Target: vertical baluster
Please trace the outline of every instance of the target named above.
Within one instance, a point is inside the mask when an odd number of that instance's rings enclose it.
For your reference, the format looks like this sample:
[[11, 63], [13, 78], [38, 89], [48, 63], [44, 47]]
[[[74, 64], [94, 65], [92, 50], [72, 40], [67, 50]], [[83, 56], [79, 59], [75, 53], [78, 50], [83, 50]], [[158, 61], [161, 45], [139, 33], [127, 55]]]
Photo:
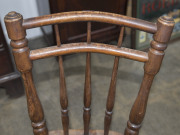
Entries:
[[[115, 97], [116, 87], [116, 83], [118, 68], [119, 61], [119, 57], [116, 56], [114, 60], [114, 64], [112, 74], [110, 85], [109, 91], [107, 99], [106, 108], [104, 122], [104, 135], [108, 135], [110, 127], [112, 116], [112, 112], [114, 105]], [[121, 27], [121, 29], [118, 41], [117, 47], [121, 47], [123, 38], [124, 31], [124, 27]]]
[[31, 73], [32, 67], [32, 63], [29, 58], [29, 55], [30, 51], [27, 45], [28, 43], [27, 39], [26, 38], [26, 32], [22, 25], [23, 20], [22, 15], [19, 14], [15, 12], [11, 12], [7, 14], [5, 18], [6, 27], [8, 32], [9, 37], [11, 40], [11, 45], [13, 49], [13, 54], [17, 69], [21, 72], [24, 83], [25, 88], [26, 92], [27, 102], [29, 116], [32, 123], [32, 124], [34, 135], [48, 135], [48, 130], [46, 126], [46, 123], [44, 119], [44, 115], [41, 103], [35, 89], [32, 76], [32, 71]]
[[[84, 94], [84, 112], [83, 116], [84, 120], [84, 135], [88, 135], [89, 133], [89, 126], [91, 114], [90, 109], [91, 111], [90, 107], [91, 103], [91, 54], [89, 53], [87, 53], [86, 60], [86, 68], [85, 79]], [[90, 44], [91, 42], [91, 22], [88, 22], [87, 25], [87, 43]]]
[[153, 40], [151, 43], [151, 48], [150, 48], [148, 53], [149, 59], [149, 61], [145, 63], [144, 70], [144, 75], [142, 83], [137, 97], [131, 110], [129, 117], [129, 121], [127, 122], [127, 126], [125, 130], [125, 135], [137, 135], [139, 134], [139, 130], [141, 126], [143, 119], [145, 115], [147, 104], [149, 94], [152, 83], [155, 76], [159, 71], [164, 55], [164, 51], [167, 47], [167, 43], [169, 40], [171, 35], [172, 29], [173, 31], [174, 24], [173, 20], [169, 17], [161, 17], [158, 19], [157, 26], [157, 33], [153, 36]]
[[90, 44], [91, 42], [91, 22], [88, 22], [87, 25], [87, 43]]
[[[60, 98], [61, 110], [62, 108], [61, 112], [62, 122], [63, 127], [64, 135], [68, 135], [69, 133], [69, 123], [68, 108], [68, 101], [67, 94], [66, 85], [64, 71], [63, 65], [63, 61], [62, 56], [59, 56], [59, 62], [60, 78]], [[54, 28], [55, 28], [56, 40], [58, 48], [59, 46], [60, 48], [61, 44], [59, 32], [58, 25], [56, 24]]]

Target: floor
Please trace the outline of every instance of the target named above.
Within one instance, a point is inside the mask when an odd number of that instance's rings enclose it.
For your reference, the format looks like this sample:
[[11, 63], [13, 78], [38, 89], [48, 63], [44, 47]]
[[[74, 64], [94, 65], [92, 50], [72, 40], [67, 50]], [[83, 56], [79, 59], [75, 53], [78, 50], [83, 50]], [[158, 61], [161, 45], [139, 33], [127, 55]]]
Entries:
[[[180, 76], [180, 58], [179, 54], [180, 50], [180, 46], [178, 41], [177, 41], [170, 44], [168, 48], [160, 71], [154, 81], [148, 103], [147, 111], [140, 134], [141, 135], [180, 135]], [[58, 82], [59, 75], [57, 59], [53, 58], [41, 59], [43, 60], [34, 61], [33, 75], [36, 88], [43, 106], [46, 119], [49, 130], [62, 129], [60, 113], [59, 96], [59, 87]], [[135, 100], [143, 74], [143, 63], [133, 61], [121, 58], [119, 64], [119, 69], [117, 81], [117, 89], [111, 130], [117, 131], [123, 133], [133, 101]], [[64, 65], [68, 92], [69, 104], [70, 128], [75, 129], [83, 129], [83, 123], [82, 119], [83, 113], [83, 95], [84, 83], [85, 61], [85, 53], [69, 55], [64, 58]], [[91, 129], [103, 129], [103, 125], [106, 99], [111, 75], [114, 57], [106, 55], [93, 53], [92, 58], [92, 116], [90, 125]], [[28, 115], [25, 96], [20, 97], [15, 99], [11, 99], [5, 94], [5, 90], [1, 88], [0, 91], [0, 135], [33, 135], [30, 121]], [[30, 48], [33, 49], [47, 46], [43, 38], [37, 38], [39, 39], [30, 40]], [[126, 39], [124, 46], [127, 46], [128, 43]]]

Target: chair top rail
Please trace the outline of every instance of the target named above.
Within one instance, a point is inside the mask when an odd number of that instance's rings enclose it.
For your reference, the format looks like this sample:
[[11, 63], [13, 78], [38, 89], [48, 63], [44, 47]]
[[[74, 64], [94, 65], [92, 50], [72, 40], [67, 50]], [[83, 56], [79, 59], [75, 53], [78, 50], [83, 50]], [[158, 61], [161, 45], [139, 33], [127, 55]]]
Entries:
[[131, 49], [125, 48], [124, 47], [118, 48], [117, 46], [100, 43], [94, 43], [88, 44], [85, 42], [81, 42], [83, 43], [76, 43], [64, 44], [59, 47], [55, 46], [49, 47], [33, 50], [30, 51], [30, 59], [33, 60], [41, 59], [53, 56], [65, 55], [68, 54], [85, 52], [89, 52], [100, 53], [117, 56], [123, 57], [129, 59], [138, 61], [143, 62], [147, 62], [148, 60], [148, 54], [145, 52]]
[[121, 15], [117, 14], [104, 12], [94, 11], [73, 11], [71, 12], [66, 12], [53, 14], [41, 16], [39, 17], [28, 18], [23, 20], [23, 27], [26, 29], [28, 29], [42, 26], [55, 24], [60, 23], [74, 22], [83, 21], [92, 21], [101, 22], [124, 26], [137, 29], [148, 32], [153, 34], [157, 32], [157, 27], [155, 23], [153, 23], [139, 19], [134, 18]]

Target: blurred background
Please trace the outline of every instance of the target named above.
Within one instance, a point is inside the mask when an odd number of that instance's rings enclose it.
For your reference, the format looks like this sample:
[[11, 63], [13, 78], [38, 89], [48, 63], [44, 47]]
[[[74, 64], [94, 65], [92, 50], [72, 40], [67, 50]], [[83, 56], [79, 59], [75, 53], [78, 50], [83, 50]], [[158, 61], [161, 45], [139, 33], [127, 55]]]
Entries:
[[[85, 0], [31, 0], [27, 1], [23, 0], [0, 0], [0, 134], [5, 135], [16, 135], [32, 135], [33, 133], [27, 110], [26, 98], [22, 81], [20, 74], [16, 69], [11, 52], [10, 41], [7, 34], [4, 22], [4, 16], [11, 11], [15, 11], [23, 15], [23, 19], [33, 17], [55, 13], [73, 11], [92, 10], [108, 12], [134, 17], [145, 20], [156, 22], [157, 18], [162, 15], [169, 15], [173, 17], [175, 21], [175, 27], [163, 61], [161, 70], [157, 75], [152, 86], [147, 109], [146, 116], [144, 120], [143, 125], [140, 131], [140, 135], [171, 135], [179, 135], [180, 131], [179, 127], [180, 123], [180, 59], [179, 55], [180, 53], [180, 0]], [[59, 70], [57, 58], [56, 57], [39, 60], [33, 62], [33, 76], [36, 88], [44, 109], [45, 116], [49, 130], [53, 130], [62, 129], [59, 99]], [[137, 95], [143, 75], [143, 63], [120, 58], [117, 82], [117, 90], [111, 130], [123, 133], [128, 119], [130, 110]], [[85, 53], [63, 56], [69, 103], [70, 129], [83, 129], [83, 98], [86, 57]], [[103, 129], [104, 116], [106, 102], [111, 76], [114, 59], [114, 57], [108, 55], [92, 53], [92, 105], [92, 117], [90, 125], [90, 129]], [[28, 44], [30, 49], [34, 49], [52, 46], [56, 44], [53, 26], [46, 26], [39, 28], [31, 29], [27, 31]], [[93, 22], [92, 25], [92, 42], [98, 42], [116, 45], [120, 30], [119, 26]], [[74, 23], [60, 24], [59, 29], [62, 43], [81, 42], [86, 40], [86, 36], [87, 24], [83, 22], [79, 23]], [[126, 28], [124, 34], [123, 47], [131, 48], [143, 51], [147, 51], [150, 46], [149, 44], [152, 39], [152, 35], [141, 31]]]

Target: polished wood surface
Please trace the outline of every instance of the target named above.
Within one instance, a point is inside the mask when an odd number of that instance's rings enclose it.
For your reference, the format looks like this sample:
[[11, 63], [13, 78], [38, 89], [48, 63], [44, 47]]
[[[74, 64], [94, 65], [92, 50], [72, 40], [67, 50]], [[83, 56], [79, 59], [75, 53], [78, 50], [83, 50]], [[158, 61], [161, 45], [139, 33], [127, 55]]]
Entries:
[[13, 62], [11, 56], [9, 52], [9, 48], [4, 35], [1, 24], [0, 22], [0, 87], [4, 88], [6, 91], [6, 93], [8, 96], [13, 98], [21, 96], [24, 94], [24, 89], [21, 77], [19, 73], [14, 68]]
[[[69, 129], [68, 104], [68, 98], [66, 88], [65, 78], [63, 66], [63, 62], [61, 56], [67, 54], [85, 52], [87, 53], [86, 62], [85, 84], [84, 89], [84, 129], [81, 133], [86, 135], [97, 132], [89, 130], [91, 97], [91, 58], [90, 53], [94, 52], [98, 53], [102, 53], [115, 56], [114, 64], [107, 101], [104, 126], [104, 131], [99, 131], [105, 135], [112, 134], [109, 130], [112, 117], [112, 112], [115, 100], [116, 81], [119, 57], [126, 58], [137, 61], [144, 62], [144, 75], [140, 89], [136, 99], [132, 107], [124, 134], [125, 135], [138, 135], [145, 115], [150, 89], [154, 78], [160, 69], [164, 55], [164, 51], [167, 47], [167, 44], [170, 39], [174, 26], [174, 22], [172, 18], [167, 16], [163, 16], [159, 18], [156, 24], [133, 18], [109, 13], [87, 11], [83, 12], [77, 12], [63, 13], [32, 18], [23, 20], [22, 16], [19, 13], [11, 12], [5, 16], [5, 22], [9, 37], [11, 40], [11, 44], [13, 53], [17, 68], [21, 73], [25, 84], [29, 116], [32, 122], [33, 131], [35, 135], [47, 135], [48, 133], [41, 104], [35, 89], [32, 77], [32, 61], [53, 56], [59, 56], [60, 76], [60, 100], [62, 115], [62, 122], [64, 135], [77, 133]], [[26, 38], [26, 29], [51, 24], [70, 22], [74, 22], [78, 21], [87, 21], [87, 42], [83, 43], [61, 44], [57, 24], [55, 28], [57, 40], [57, 46], [56, 46], [29, 51], [31, 50], [27, 47], [28, 42]], [[95, 43], [91, 42], [91, 21], [97, 21], [115, 24], [119, 24], [121, 28], [119, 39], [117, 46], [106, 44]], [[131, 49], [121, 47], [123, 39], [124, 27], [129, 27], [152, 33], [154, 34], [150, 49], [149, 49], [148, 53]], [[55, 131], [54, 133], [61, 133], [62, 131]]]
[[86, 43], [71, 43], [69, 44], [65, 44], [60, 47], [52, 46], [53, 47], [48, 47], [40, 49], [32, 50], [30, 53], [30, 58], [31, 60], [35, 60], [49, 57], [62, 55], [75, 53], [88, 52], [101, 53], [110, 55], [119, 56], [129, 59], [135, 60], [137, 61], [144, 62], [148, 61], [148, 54], [145, 52], [131, 49], [122, 47], [120, 48], [117, 47], [113, 45], [104, 44], [100, 43], [91, 43], [91, 45], [89, 45]]
[[128, 27], [137, 29], [145, 31], [153, 34], [157, 31], [157, 27], [155, 23], [150, 22], [134, 18], [121, 15], [117, 14], [103, 12], [95, 11], [78, 11], [74, 12], [71, 12], [59, 13], [37, 17], [27, 19], [23, 20], [23, 24], [22, 24], [25, 29], [28, 29], [52, 24], [61, 23], [75, 22], [86, 21], [91, 21], [107, 23], [125, 26]]
[[[86, 56], [86, 71], [85, 78], [84, 93], [84, 111], [83, 116], [84, 120], [83, 118], [84, 122], [84, 135], [88, 135], [89, 133], [89, 127], [91, 114], [90, 110], [91, 111], [90, 107], [91, 103], [91, 54], [89, 51]], [[91, 42], [91, 22], [88, 22], [87, 25], [87, 44], [89, 44], [90, 46]]]
[[[65, 77], [64, 72], [63, 61], [62, 56], [57, 57], [59, 58], [59, 63], [60, 83], [59, 81], [60, 85], [60, 101], [61, 109], [62, 109], [61, 111], [62, 123], [64, 131], [64, 135], [68, 135], [69, 134], [68, 131], [69, 127], [69, 123], [68, 108], [67, 110], [68, 106], [68, 101], [66, 87]], [[55, 28], [55, 32], [56, 36], [57, 47], [60, 47], [61, 45], [60, 37], [59, 32], [58, 25], [56, 24], [54, 28]]]
[[[47, 135], [48, 133], [48, 131], [46, 127], [46, 123], [44, 119], [44, 115], [43, 111], [42, 106], [41, 104], [35, 88], [34, 85], [32, 75], [32, 62], [29, 58], [30, 49], [28, 48], [27, 43], [28, 45], [28, 41], [26, 38], [26, 31], [21, 26], [22, 20], [22, 16], [19, 14], [14, 13], [16, 12], [10, 12], [5, 18], [6, 22], [6, 26], [10, 26], [8, 27], [10, 28], [8, 32], [11, 31], [12, 35], [11, 40], [11, 46], [13, 46], [13, 54], [15, 62], [17, 68], [21, 73], [23, 79], [26, 92], [27, 102], [28, 111], [31, 122], [33, 129], [34, 134], [37, 135]], [[15, 29], [15, 33], [14, 31]]]
[[[115, 101], [116, 86], [117, 74], [118, 72], [119, 58], [118, 56], [115, 56], [113, 69], [112, 74], [109, 90], [108, 96], [107, 99], [106, 108], [104, 122], [104, 134], [107, 135], [108, 135], [110, 128], [110, 126], [112, 118], [113, 109]], [[118, 42], [117, 47], [120, 48], [122, 44], [124, 33], [124, 27], [121, 27], [121, 29]]]
[[[113, 0], [113, 2], [110, 0], [83, 0], [49, 0], [51, 14], [53, 13], [57, 13], [73, 11], [85, 11], [89, 10], [98, 11], [109, 12], [124, 15], [126, 14], [127, 2], [129, 0]], [[72, 23], [60, 24], [59, 27], [60, 34], [62, 42], [63, 43], [80, 42], [85, 42], [86, 40], [86, 22], [75, 22], [77, 23]], [[118, 38], [119, 31], [119, 27], [116, 25], [114, 25], [103, 23], [92, 22], [92, 33], [91, 37], [93, 42], [108, 42], [112, 40], [114, 40]]]
[[162, 16], [164, 17], [160, 17], [157, 22], [158, 31], [154, 34], [153, 39], [153, 41], [151, 41], [151, 47], [148, 52], [148, 56], [149, 58], [148, 62], [145, 63], [144, 68], [144, 75], [138, 95], [134, 103], [129, 116], [129, 120], [127, 124], [127, 128], [125, 130], [125, 135], [137, 135], [139, 134], [139, 130], [142, 124], [142, 122], [144, 118], [146, 110], [148, 98], [151, 86], [154, 78], [157, 73], [159, 72], [164, 55], [164, 51], [167, 47], [167, 43], [170, 39], [170, 36], [172, 32], [173, 26], [174, 28], [174, 24], [173, 19], [167, 16]]
[[1, 23], [0, 22], [0, 57], [1, 55], [0, 60], [0, 66], [1, 64], [0, 69], [0, 76], [2, 76], [8, 74], [12, 72], [14, 72], [13, 66], [10, 56], [7, 43], [6, 42], [2, 28]]

